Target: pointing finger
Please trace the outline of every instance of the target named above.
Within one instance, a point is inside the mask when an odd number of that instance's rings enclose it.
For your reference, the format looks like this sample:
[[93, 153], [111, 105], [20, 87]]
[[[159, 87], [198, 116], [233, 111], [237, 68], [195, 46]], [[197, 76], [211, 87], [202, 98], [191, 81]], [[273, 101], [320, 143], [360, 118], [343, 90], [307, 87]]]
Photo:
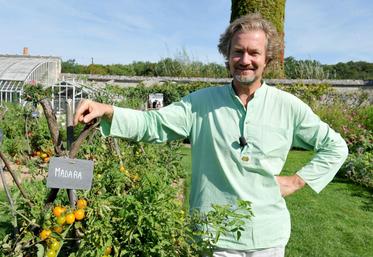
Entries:
[[77, 107], [76, 112], [74, 118], [74, 124], [75, 126], [79, 123], [77, 122], [83, 122], [84, 114], [88, 111], [89, 107], [89, 101], [85, 100], [81, 100], [79, 103], [78, 108]]

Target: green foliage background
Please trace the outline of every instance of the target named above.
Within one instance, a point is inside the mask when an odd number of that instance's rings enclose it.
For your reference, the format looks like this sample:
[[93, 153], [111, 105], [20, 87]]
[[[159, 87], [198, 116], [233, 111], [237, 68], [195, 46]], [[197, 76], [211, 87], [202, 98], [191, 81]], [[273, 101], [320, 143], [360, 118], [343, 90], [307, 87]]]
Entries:
[[[69, 60], [62, 62], [62, 73], [85, 74], [112, 75], [135, 76], [161, 76], [184, 77], [197, 77], [226, 78], [230, 76], [224, 65], [213, 63], [206, 64], [196, 61], [184, 61], [181, 59], [175, 59], [167, 58], [157, 62], [134, 62], [130, 64], [116, 64], [104, 65], [98, 64], [84, 65], [76, 63], [75, 60]], [[363, 62], [364, 61], [354, 62], [339, 63], [331, 65], [325, 65], [315, 60], [298, 60], [292, 57], [287, 57], [284, 61], [285, 77], [289, 79], [352, 79], [373, 80], [373, 63]], [[276, 74], [266, 73], [265, 78], [279, 78]]]

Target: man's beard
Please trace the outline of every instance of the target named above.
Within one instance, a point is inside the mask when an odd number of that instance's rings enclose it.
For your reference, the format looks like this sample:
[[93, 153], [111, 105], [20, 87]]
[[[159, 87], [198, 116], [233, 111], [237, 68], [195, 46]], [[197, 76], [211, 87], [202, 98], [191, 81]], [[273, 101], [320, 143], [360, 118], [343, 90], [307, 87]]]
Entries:
[[239, 82], [241, 86], [251, 86], [256, 79], [256, 77], [254, 76], [246, 76], [238, 75], [234, 75], [234, 78]]

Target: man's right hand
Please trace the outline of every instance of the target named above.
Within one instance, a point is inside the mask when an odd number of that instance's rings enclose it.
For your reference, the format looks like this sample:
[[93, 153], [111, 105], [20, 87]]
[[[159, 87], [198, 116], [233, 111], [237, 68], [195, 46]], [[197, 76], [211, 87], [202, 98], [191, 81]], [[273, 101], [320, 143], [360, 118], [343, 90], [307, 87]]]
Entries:
[[93, 119], [98, 118], [105, 116], [107, 119], [111, 120], [113, 115], [113, 107], [110, 105], [100, 103], [89, 100], [82, 100], [79, 104], [79, 105], [76, 111], [74, 119], [74, 126], [76, 126], [79, 122], [87, 124], [88, 123], [92, 121]]

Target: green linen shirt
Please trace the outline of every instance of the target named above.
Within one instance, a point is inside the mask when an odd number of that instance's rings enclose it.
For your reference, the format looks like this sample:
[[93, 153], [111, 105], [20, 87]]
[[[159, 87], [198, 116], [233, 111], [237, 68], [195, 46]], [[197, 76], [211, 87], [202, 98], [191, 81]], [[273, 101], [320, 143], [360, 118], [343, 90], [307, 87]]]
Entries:
[[[240, 240], [236, 241], [233, 235], [223, 236], [219, 239], [217, 247], [240, 250], [252, 250], [286, 245], [290, 235], [290, 216], [284, 199], [281, 195], [275, 176], [280, 174], [290, 149], [292, 146], [315, 150], [315, 157], [297, 173], [314, 191], [319, 192], [331, 181], [347, 156], [348, 150], [345, 141], [325, 123], [320, 120], [305, 103], [292, 95], [263, 83], [249, 102], [246, 108], [235, 93], [231, 84], [203, 89], [192, 93], [181, 100], [158, 110], [142, 111], [114, 107], [114, 112], [111, 124], [106, 121], [101, 122], [102, 134], [127, 138], [139, 141], [156, 143], [185, 138], [189, 138], [192, 148], [192, 180], [190, 202], [191, 208], [197, 208], [203, 211], [208, 211], [212, 204], [228, 204], [235, 205], [237, 199], [247, 200], [251, 202], [254, 216], [251, 220], [247, 220]], [[239, 141], [240, 136], [246, 137], [247, 145], [241, 148]]]

